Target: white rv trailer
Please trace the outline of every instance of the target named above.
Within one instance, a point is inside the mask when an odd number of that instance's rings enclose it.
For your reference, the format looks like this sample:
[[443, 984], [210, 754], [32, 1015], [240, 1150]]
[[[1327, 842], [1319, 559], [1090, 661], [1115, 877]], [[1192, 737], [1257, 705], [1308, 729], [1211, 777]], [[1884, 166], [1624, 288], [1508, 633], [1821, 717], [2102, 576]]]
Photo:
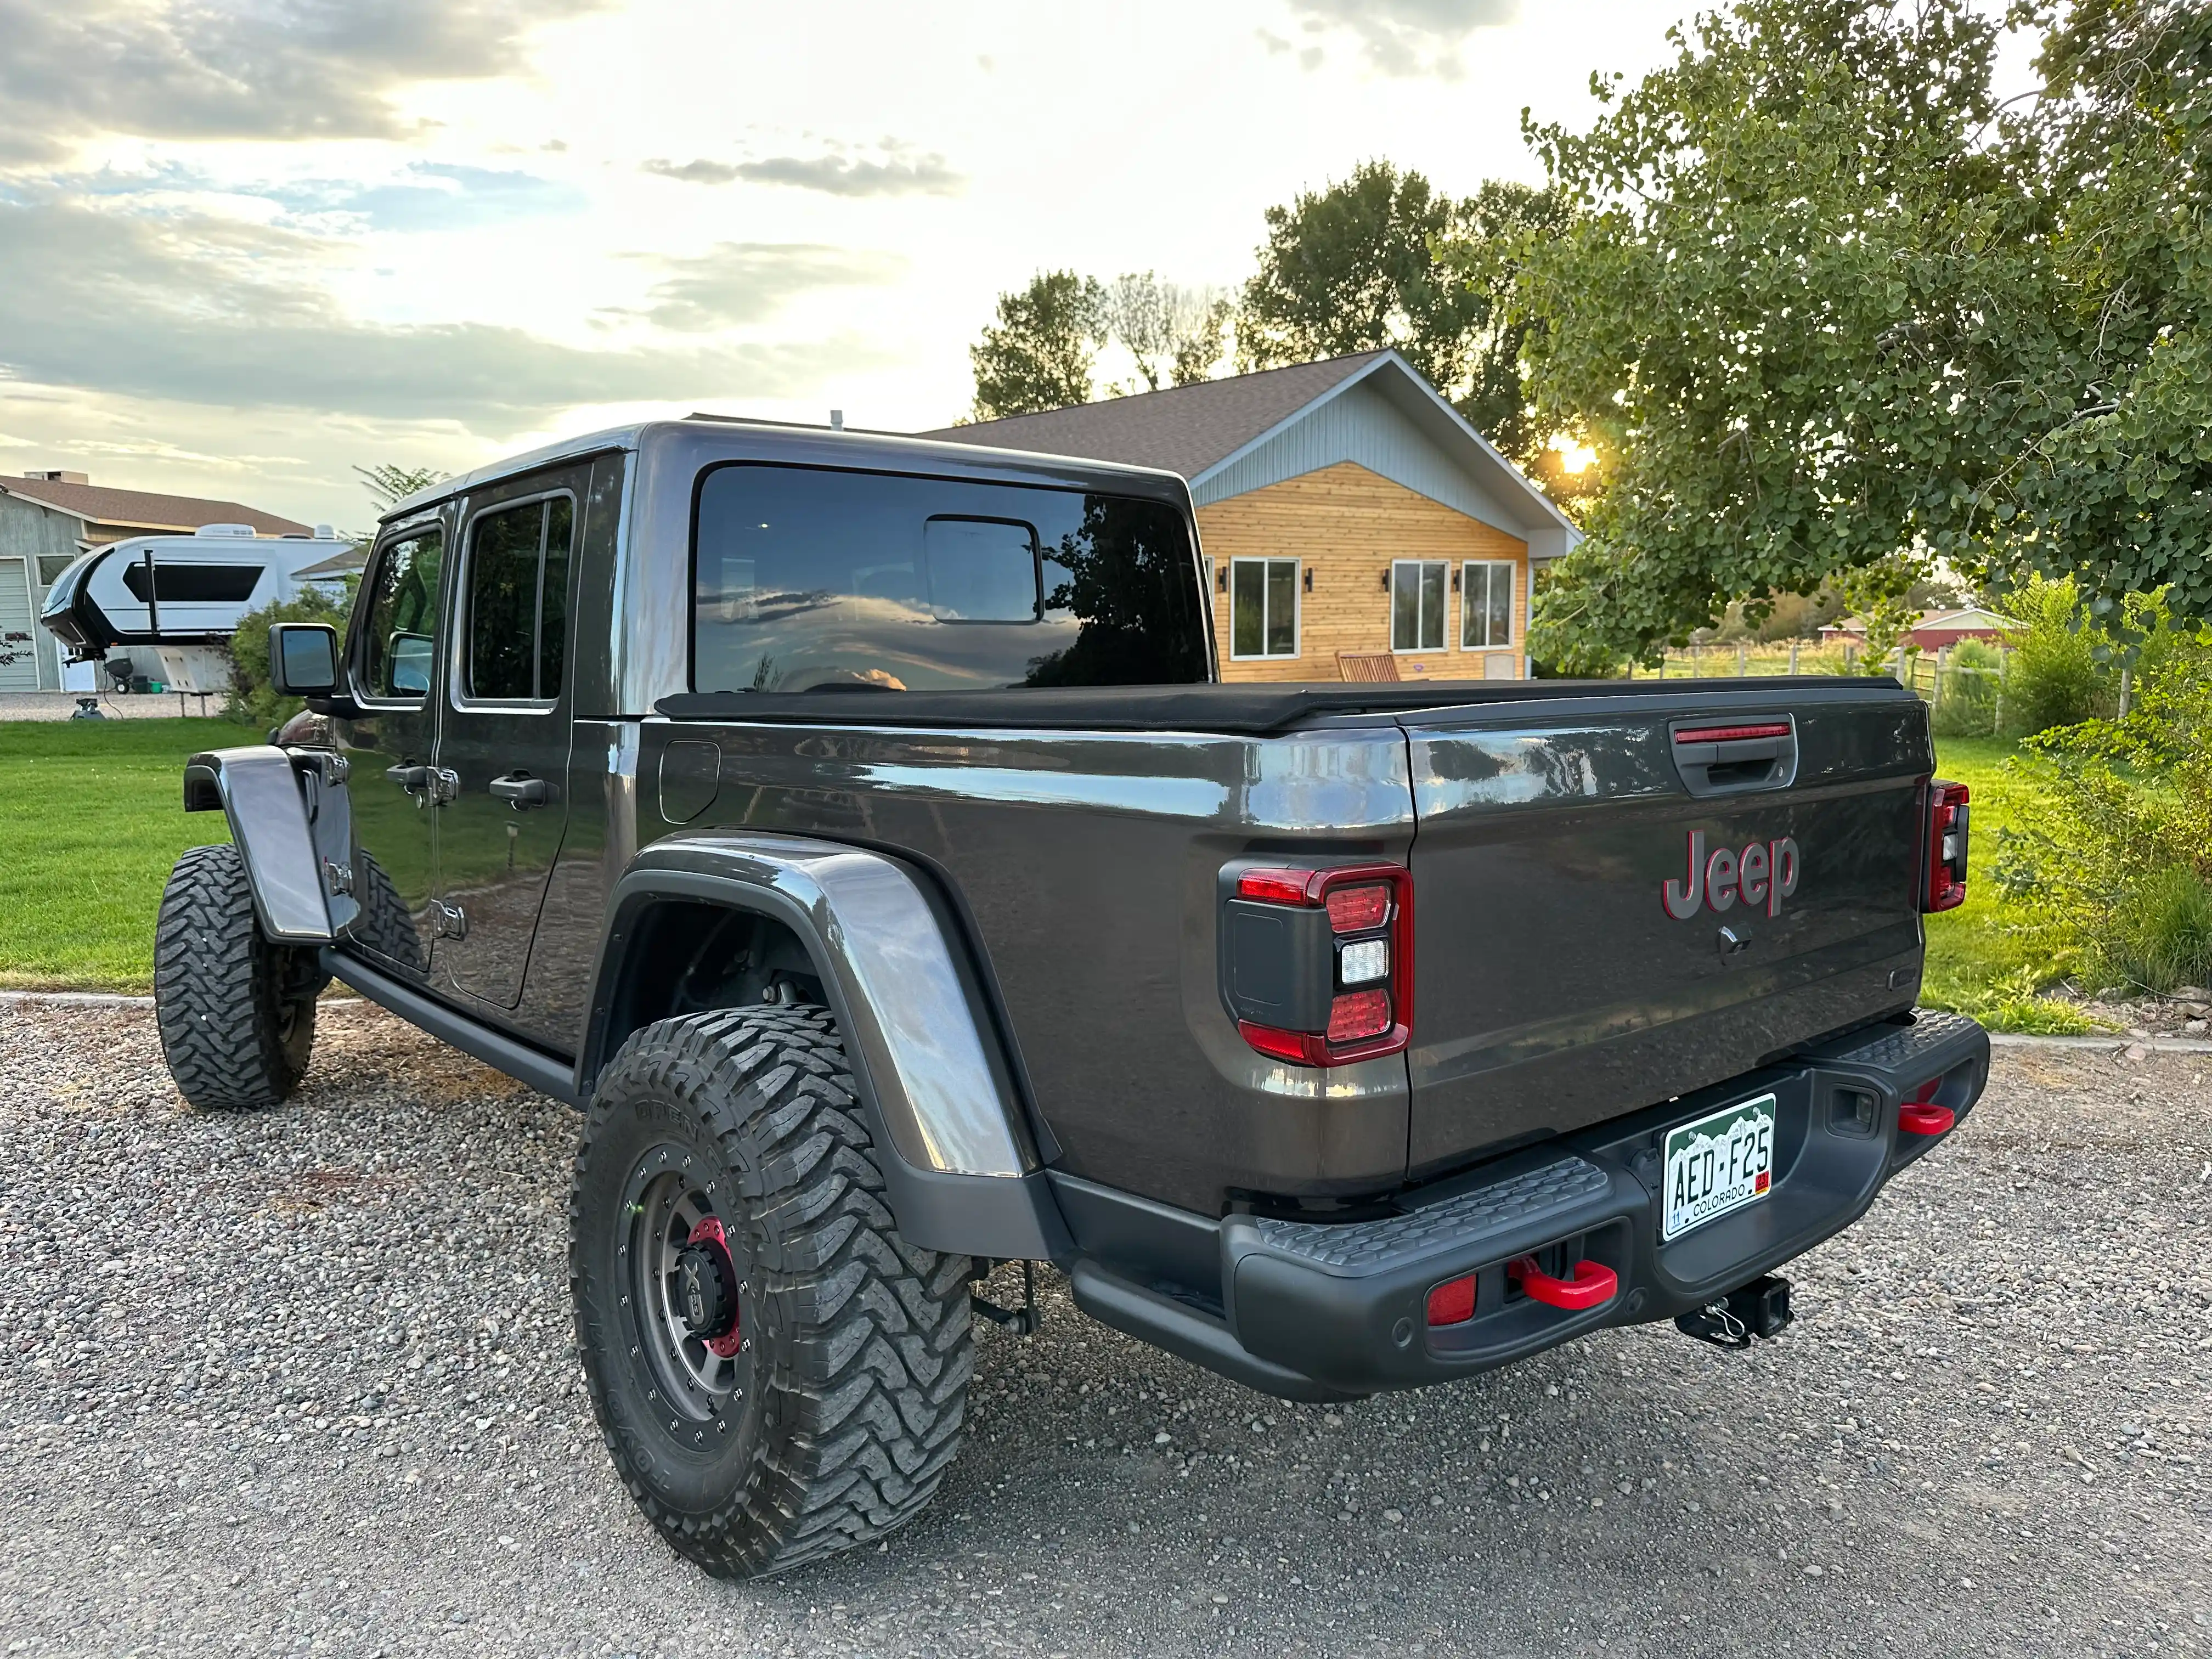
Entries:
[[298, 594], [300, 569], [329, 558], [339, 539], [328, 526], [319, 526], [313, 537], [260, 538], [246, 524], [210, 524], [189, 535], [132, 537], [88, 552], [65, 568], [49, 588], [39, 620], [65, 646], [71, 664], [126, 656], [141, 672], [158, 665], [160, 673], [146, 673], [174, 691], [211, 692], [227, 689], [229, 676], [223, 647], [246, 613]]

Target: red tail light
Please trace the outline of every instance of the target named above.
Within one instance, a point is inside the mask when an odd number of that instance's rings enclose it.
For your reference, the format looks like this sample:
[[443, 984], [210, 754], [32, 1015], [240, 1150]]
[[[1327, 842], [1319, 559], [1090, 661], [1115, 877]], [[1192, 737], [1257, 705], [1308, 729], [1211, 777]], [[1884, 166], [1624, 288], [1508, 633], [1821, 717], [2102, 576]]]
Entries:
[[[1332, 1066], [1400, 1052], [1407, 1045], [1413, 964], [1411, 874], [1400, 865], [1364, 865], [1332, 867], [1255, 867], [1236, 872], [1222, 929], [1223, 994], [1248, 1044], [1269, 1057], [1305, 1066]], [[1256, 917], [1278, 915], [1278, 922], [1261, 924]]]
[[1950, 909], [1965, 903], [1967, 895], [1969, 827], [1969, 789], [1966, 784], [1932, 779], [1928, 787], [1927, 842], [1924, 855], [1926, 882], [1922, 901], [1923, 910], [1931, 913]]

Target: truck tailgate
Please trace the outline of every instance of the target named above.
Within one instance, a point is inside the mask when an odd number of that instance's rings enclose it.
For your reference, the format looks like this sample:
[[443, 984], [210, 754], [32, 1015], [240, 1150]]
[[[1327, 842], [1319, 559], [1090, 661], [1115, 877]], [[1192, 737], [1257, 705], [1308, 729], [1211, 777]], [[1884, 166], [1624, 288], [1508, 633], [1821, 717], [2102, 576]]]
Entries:
[[[1811, 1039], [1911, 1005], [1919, 981], [1921, 792], [1933, 762], [1922, 703], [1889, 680], [1813, 687], [1787, 681], [1734, 682], [1725, 692], [1655, 685], [1650, 697], [1614, 696], [1406, 714], [1418, 824], [1411, 854], [1416, 930], [1409, 1171], [1415, 1177], [1515, 1143], [1570, 1130], [1726, 1079]], [[1778, 728], [1790, 736], [1718, 748], [1680, 738]], [[1777, 749], [1774, 765], [1725, 758]]]

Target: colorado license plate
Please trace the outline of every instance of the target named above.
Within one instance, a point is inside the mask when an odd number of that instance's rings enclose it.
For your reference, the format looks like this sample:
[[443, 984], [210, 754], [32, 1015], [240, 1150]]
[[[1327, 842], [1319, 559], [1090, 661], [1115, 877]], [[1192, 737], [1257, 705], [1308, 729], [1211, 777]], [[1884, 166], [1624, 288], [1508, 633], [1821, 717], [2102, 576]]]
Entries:
[[1729, 1106], [1701, 1120], [1669, 1130], [1666, 1138], [1662, 1240], [1671, 1240], [1691, 1230], [1764, 1198], [1771, 1188], [1774, 1150], [1777, 1099], [1771, 1093]]

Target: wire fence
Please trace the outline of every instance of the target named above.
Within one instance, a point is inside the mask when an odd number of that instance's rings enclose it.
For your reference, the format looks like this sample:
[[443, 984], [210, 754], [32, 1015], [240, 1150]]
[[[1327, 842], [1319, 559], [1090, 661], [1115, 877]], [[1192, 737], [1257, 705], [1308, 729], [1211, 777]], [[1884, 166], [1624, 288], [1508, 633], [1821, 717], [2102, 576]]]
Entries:
[[1931, 653], [1901, 648], [1875, 668], [1865, 663], [1863, 647], [1852, 644], [1792, 641], [1693, 646], [1667, 653], [1657, 669], [1632, 669], [1632, 678], [1698, 678], [1887, 673], [1908, 686], [1930, 705], [1931, 721], [1939, 735], [1959, 737], [1996, 736], [2004, 731], [2006, 683], [2012, 653], [1995, 648], [1996, 665], [1954, 662], [1951, 646]]

